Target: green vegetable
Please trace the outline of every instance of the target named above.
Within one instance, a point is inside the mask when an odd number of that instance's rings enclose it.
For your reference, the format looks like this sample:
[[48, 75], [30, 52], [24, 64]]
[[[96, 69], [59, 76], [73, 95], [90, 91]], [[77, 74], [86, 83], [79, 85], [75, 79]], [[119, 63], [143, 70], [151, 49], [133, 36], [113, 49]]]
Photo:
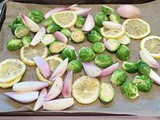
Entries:
[[24, 47], [29, 47], [29, 45], [32, 40], [30, 36], [26, 36], [22, 38], [22, 43]]
[[100, 30], [101, 28], [97, 26], [94, 26], [93, 30], [97, 31], [100, 35], [101, 34]]
[[103, 5], [101, 9], [101, 13], [102, 12], [107, 15], [109, 15], [113, 13], [114, 13], [114, 9], [110, 7]]
[[14, 22], [12, 23], [16, 24], [20, 23], [23, 24], [23, 22], [20, 16], [17, 16]]
[[53, 22], [52, 24], [47, 27], [47, 33], [51, 33], [61, 30], [61, 27], [55, 23]]
[[53, 21], [51, 17], [50, 17], [46, 19], [43, 24], [46, 28], [47, 27], [51, 25], [52, 25]]
[[76, 56], [75, 51], [68, 48], [66, 48], [62, 51], [61, 56], [63, 60], [67, 58], [68, 58], [69, 62], [76, 59]]
[[151, 70], [151, 69], [147, 63], [142, 61], [141, 59], [140, 62], [139, 60], [137, 64], [139, 72], [146, 76], [149, 76], [149, 74]]
[[14, 24], [10, 26], [12, 33], [14, 34], [15, 31], [18, 26], [25, 26], [23, 24], [19, 23], [18, 24]]
[[83, 42], [85, 37], [85, 36], [82, 30], [78, 29], [74, 29], [76, 30], [72, 31], [71, 36], [71, 38], [74, 42], [79, 43]]
[[111, 65], [113, 64], [113, 62], [112, 57], [106, 54], [101, 54], [97, 56], [96, 56], [95, 60], [95, 64], [99, 66], [99, 67], [106, 68]]
[[87, 34], [87, 39], [88, 41], [93, 43], [97, 42], [101, 42], [102, 38], [101, 34], [94, 30], [93, 30]]
[[34, 22], [39, 23], [43, 21], [44, 17], [44, 15], [42, 11], [38, 10], [33, 10], [29, 12], [28, 17], [34, 21]]
[[112, 75], [110, 81], [114, 84], [112, 85], [121, 86], [127, 79], [127, 74], [123, 71], [118, 69], [114, 71]]
[[144, 92], [149, 92], [151, 90], [153, 83], [153, 81], [147, 77], [143, 75], [141, 76], [136, 76], [134, 79], [133, 83], [135, 84], [139, 91]]
[[64, 28], [62, 30], [61, 28], [61, 33], [62, 33], [68, 38], [72, 37], [71, 36], [71, 33], [70, 29]]
[[114, 13], [112, 13], [112, 15], [111, 13], [109, 17], [110, 21], [114, 22], [119, 23], [121, 22], [121, 18], [118, 14]]
[[58, 41], [53, 42], [52, 44], [50, 44], [49, 48], [49, 52], [54, 54], [59, 53], [66, 47], [66, 44], [62, 42]]
[[107, 20], [106, 14], [102, 13], [104, 12], [99, 12], [99, 13], [95, 15], [94, 20], [95, 20], [95, 24], [99, 27], [102, 27], [104, 25], [101, 23], [104, 23], [102, 22]]
[[130, 51], [128, 47], [124, 45], [121, 45], [117, 51], [116, 54], [117, 58], [123, 61], [125, 61], [129, 59], [130, 57]]
[[11, 39], [7, 42], [7, 46], [6, 44], [8, 50], [13, 51], [15, 51], [21, 48], [22, 47], [22, 43], [20, 39]]
[[95, 57], [95, 53], [94, 52], [91, 48], [87, 47], [83, 47], [79, 50], [78, 55], [79, 59], [84, 62], [88, 62], [92, 61]]
[[55, 41], [56, 40], [54, 36], [51, 34], [45, 34], [43, 37], [43, 39], [41, 41], [43, 44], [48, 46], [49, 45]]
[[71, 60], [73, 61], [69, 62], [68, 66], [68, 70], [70, 70], [74, 72], [74, 73], [78, 73], [81, 72], [83, 67], [81, 61], [79, 60]]
[[129, 99], [134, 99], [139, 96], [138, 90], [136, 86], [130, 81], [126, 81], [126, 82], [122, 84], [121, 88], [121, 92], [123, 96]]
[[135, 62], [130, 62], [124, 61], [122, 65], [122, 69], [129, 73], [136, 73], [138, 70], [137, 63]]
[[99, 54], [104, 52], [105, 51], [105, 47], [103, 43], [99, 42], [95, 42], [92, 46], [91, 48], [94, 52]]
[[77, 16], [77, 21], [75, 25], [75, 26], [79, 28], [83, 27], [83, 26], [85, 22], [85, 18], [84, 18], [81, 16]]
[[31, 30], [27, 29], [29, 28], [24, 25], [21, 25], [17, 27], [14, 32], [16, 37], [19, 38], [23, 38], [25, 36], [29, 35], [30, 31]]
[[107, 49], [108, 50], [112, 52], [113, 52], [117, 51], [120, 46], [120, 41], [118, 40], [112, 39], [108, 39], [110, 40], [104, 41], [105, 46]]
[[114, 97], [114, 90], [112, 86], [110, 84], [106, 83], [102, 83], [100, 86], [99, 97], [101, 101], [107, 103], [112, 101]]

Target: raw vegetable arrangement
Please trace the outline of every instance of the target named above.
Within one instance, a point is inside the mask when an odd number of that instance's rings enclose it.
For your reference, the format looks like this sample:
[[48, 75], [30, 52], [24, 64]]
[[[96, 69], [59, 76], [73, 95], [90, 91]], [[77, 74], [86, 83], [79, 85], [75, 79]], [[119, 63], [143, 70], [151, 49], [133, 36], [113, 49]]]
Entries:
[[[115, 87], [121, 87], [121, 94], [127, 99], [135, 99], [139, 96], [139, 92], [149, 92], [152, 88], [153, 83], [160, 85], [160, 77], [154, 70], [160, 67], [156, 59], [160, 57], [159, 51], [160, 37], [156, 36], [148, 36], [150, 32], [150, 25], [142, 19], [140, 19], [141, 13], [140, 9], [132, 5], [123, 5], [118, 7], [116, 11], [112, 8], [106, 5], [102, 5], [100, 12], [93, 16], [90, 14], [91, 8], [82, 8], [75, 4], [74, 5], [67, 7], [54, 8], [54, 9], [45, 14], [40, 10], [33, 10], [28, 13], [28, 16], [21, 13], [16, 18], [9, 26], [12, 32], [16, 36], [8, 41], [6, 46], [9, 51], [14, 51], [19, 50], [21, 60], [17, 59], [6, 59], [0, 63], [0, 87], [4, 89], [12, 87], [12, 92], [6, 92], [5, 95], [20, 103], [30, 103], [36, 101], [33, 110], [34, 111], [38, 111], [42, 106], [44, 110], [58, 111], [66, 109], [74, 105], [75, 100], [81, 104], [90, 104], [94, 102], [99, 98], [102, 103], [111, 103], [115, 96]], [[130, 56], [133, 54], [129, 47], [131, 40], [140, 40], [140, 47], [141, 49], [139, 53], [140, 59], [137, 61], [130, 61]], [[28, 65], [36, 68], [37, 81], [26, 81], [20, 82], [23, 78]], [[71, 42], [76, 45], [81, 45], [84, 41], [88, 41], [92, 46], [83, 46], [77, 51], [75, 47], [69, 44]], [[72, 79], [74, 75], [82, 72], [83, 70], [85, 74], [76, 80]], [[119, 62], [114, 61], [111, 55], [106, 53], [115, 54], [118, 60], [123, 62], [121, 66]], [[134, 79], [128, 77], [129, 74], [135, 74]], [[101, 79], [106, 77], [106, 81], [102, 83]]]

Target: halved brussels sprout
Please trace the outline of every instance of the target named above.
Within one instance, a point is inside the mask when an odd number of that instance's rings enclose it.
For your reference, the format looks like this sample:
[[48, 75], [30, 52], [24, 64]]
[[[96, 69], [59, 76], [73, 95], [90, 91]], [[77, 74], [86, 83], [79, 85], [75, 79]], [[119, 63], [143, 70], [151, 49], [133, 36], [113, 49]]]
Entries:
[[130, 62], [124, 61], [122, 65], [122, 69], [129, 73], [136, 73], [138, 70], [137, 63], [135, 62]]
[[99, 54], [104, 52], [105, 51], [105, 47], [103, 43], [99, 42], [95, 42], [92, 46], [91, 48], [95, 53]]
[[29, 12], [28, 17], [34, 21], [34, 22], [39, 23], [43, 21], [44, 17], [44, 15], [42, 11], [38, 10], [33, 10]]
[[69, 62], [76, 59], [76, 56], [75, 51], [68, 48], [66, 48], [62, 51], [61, 56], [63, 60], [67, 58], [68, 58]]
[[87, 34], [87, 39], [88, 41], [93, 43], [97, 42], [101, 42], [102, 38], [101, 34], [94, 30], [91, 31], [91, 32]]
[[81, 61], [79, 60], [71, 60], [73, 61], [69, 62], [68, 66], [68, 70], [75, 72], [73, 73], [77, 73], [81, 72], [83, 67]]

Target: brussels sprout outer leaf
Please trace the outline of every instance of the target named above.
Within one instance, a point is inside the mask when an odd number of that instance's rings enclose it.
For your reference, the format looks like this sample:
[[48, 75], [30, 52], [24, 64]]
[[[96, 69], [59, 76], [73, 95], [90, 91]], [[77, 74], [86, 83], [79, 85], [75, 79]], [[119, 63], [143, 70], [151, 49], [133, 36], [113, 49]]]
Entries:
[[121, 18], [118, 14], [114, 13], [112, 13], [112, 15], [111, 13], [109, 17], [110, 21], [114, 22], [119, 23], [121, 22]]
[[51, 25], [52, 25], [53, 21], [51, 17], [50, 17], [46, 19], [43, 24], [46, 28], [47, 27]]
[[71, 36], [71, 32], [70, 29], [64, 28], [63, 29], [62, 28], [60, 32], [66, 36], [68, 38], [72, 37]]

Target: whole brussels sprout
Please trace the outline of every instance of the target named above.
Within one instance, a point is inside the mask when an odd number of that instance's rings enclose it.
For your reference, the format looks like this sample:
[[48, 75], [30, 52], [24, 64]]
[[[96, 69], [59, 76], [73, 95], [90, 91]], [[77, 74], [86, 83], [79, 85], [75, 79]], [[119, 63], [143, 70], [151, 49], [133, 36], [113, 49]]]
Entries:
[[137, 63], [135, 62], [130, 62], [124, 61], [122, 65], [122, 69], [129, 73], [136, 73], [138, 70]]
[[22, 25], [18, 26], [15, 30], [14, 33], [17, 38], [22, 38], [28, 35], [29, 35], [30, 31], [31, 30], [27, 29], [29, 28], [24, 25]]
[[83, 47], [79, 50], [78, 55], [79, 59], [84, 62], [88, 62], [92, 61], [95, 57], [95, 53], [94, 52], [91, 48], [87, 47]]
[[69, 62], [76, 59], [76, 56], [75, 51], [68, 48], [66, 48], [62, 51], [61, 56], [63, 60], [67, 58], [68, 58]]
[[71, 31], [69, 29], [65, 28], [63, 28], [62, 30], [61, 28], [61, 33], [62, 33], [68, 38], [72, 37], [71, 36]]
[[129, 99], [134, 99], [138, 97], [139, 95], [138, 90], [136, 86], [137, 85], [134, 85], [131, 81], [127, 81], [123, 83], [121, 87], [121, 92], [123, 96]]
[[92, 46], [91, 48], [94, 52], [99, 54], [104, 52], [105, 51], [105, 47], [103, 43], [99, 42], [95, 42]]
[[19, 23], [23, 24], [23, 22], [20, 16], [17, 16], [15, 20], [14, 22], [13, 20], [13, 24], [19, 24]]
[[118, 14], [114, 13], [112, 13], [112, 15], [111, 13], [109, 17], [110, 21], [114, 22], [119, 23], [121, 22], [121, 18]]
[[100, 27], [104, 26], [103, 25], [102, 23], [104, 23], [102, 22], [107, 20], [107, 18], [106, 14], [102, 13], [104, 12], [99, 12], [99, 13], [95, 15], [94, 20], [95, 20], [95, 24]]
[[127, 74], [123, 71], [118, 69], [114, 71], [112, 75], [110, 81], [114, 84], [112, 85], [121, 86], [127, 79]]
[[8, 50], [13, 51], [15, 51], [21, 48], [22, 47], [22, 43], [20, 39], [11, 39], [7, 42], [7, 46], [6, 44]]
[[130, 57], [130, 50], [127, 46], [123, 45], [121, 45], [117, 51], [116, 54], [117, 58], [123, 61], [125, 61], [129, 59]]
[[142, 61], [143, 60], [141, 60], [137, 62], [137, 64], [139, 72], [146, 76], [149, 76], [149, 74], [151, 70], [151, 69], [147, 63]]
[[134, 79], [133, 83], [135, 84], [139, 91], [144, 92], [149, 92], [151, 90], [153, 83], [153, 81], [147, 77], [143, 75], [141, 76], [136, 76]]
[[77, 16], [77, 21], [75, 25], [75, 26], [79, 28], [83, 27], [83, 26], [85, 22], [85, 18], [84, 18], [81, 16]]
[[51, 33], [61, 30], [61, 27], [55, 23], [53, 22], [52, 24], [47, 27], [47, 33]]
[[52, 18], [50, 17], [48, 18], [44, 21], [43, 25], [46, 27], [50, 26], [53, 22]]
[[42, 11], [38, 10], [33, 10], [29, 12], [28, 17], [34, 21], [34, 22], [39, 23], [43, 21], [44, 17], [44, 15]]
[[69, 62], [67, 69], [73, 71], [74, 73], [78, 73], [81, 72], [83, 67], [82, 64], [80, 60], [71, 60], [73, 61]]
[[101, 34], [94, 30], [91, 31], [91, 32], [87, 34], [87, 39], [88, 41], [93, 43], [96, 42], [101, 42], [102, 38]]
[[97, 56], [96, 56], [95, 60], [95, 64], [99, 66], [99, 67], [106, 68], [111, 65], [113, 64], [113, 62], [112, 57], [106, 54], [101, 54]]
[[26, 36], [22, 38], [22, 43], [24, 47], [29, 47], [29, 45], [32, 40], [30, 36]]

